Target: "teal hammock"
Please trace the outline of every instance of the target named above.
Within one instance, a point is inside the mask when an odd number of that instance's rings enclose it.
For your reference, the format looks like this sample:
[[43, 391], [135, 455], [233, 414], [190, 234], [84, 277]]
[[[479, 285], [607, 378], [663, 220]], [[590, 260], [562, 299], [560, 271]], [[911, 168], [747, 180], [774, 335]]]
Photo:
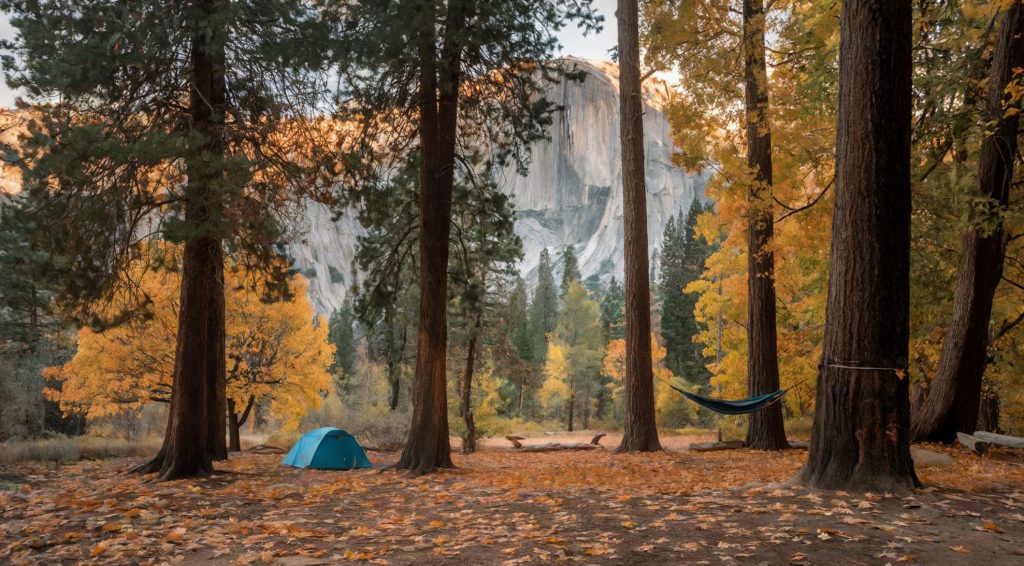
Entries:
[[799, 385], [802, 381], [788, 388], [750, 398], [738, 400], [724, 400], [705, 397], [688, 392], [666, 381], [661, 380], [673, 389], [695, 403], [717, 413], [729, 415], [736, 415], [752, 413], [771, 405], [781, 399], [788, 390]]

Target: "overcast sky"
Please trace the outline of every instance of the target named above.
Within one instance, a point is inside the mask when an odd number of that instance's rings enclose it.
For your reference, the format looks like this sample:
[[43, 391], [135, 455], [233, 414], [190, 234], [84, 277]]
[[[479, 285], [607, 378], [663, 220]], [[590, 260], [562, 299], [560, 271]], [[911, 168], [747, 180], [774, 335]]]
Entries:
[[[573, 26], [564, 29], [560, 35], [560, 39], [563, 45], [560, 55], [571, 55], [591, 59], [610, 59], [609, 50], [615, 47], [616, 41], [616, 27], [614, 15], [616, 0], [594, 0], [595, 7], [605, 18], [603, 29], [600, 33], [584, 36], [581, 30]], [[8, 107], [13, 106], [16, 93], [11, 90], [4, 81], [0, 83], [0, 107]], [[0, 39], [14, 39], [14, 31], [10, 25], [8, 16], [0, 13]]]

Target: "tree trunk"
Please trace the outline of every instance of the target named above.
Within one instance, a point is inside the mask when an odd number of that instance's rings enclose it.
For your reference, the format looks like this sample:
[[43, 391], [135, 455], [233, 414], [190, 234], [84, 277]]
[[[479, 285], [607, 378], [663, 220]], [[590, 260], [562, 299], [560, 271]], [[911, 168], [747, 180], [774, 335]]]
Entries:
[[482, 305], [478, 305], [479, 310], [476, 314], [468, 345], [465, 371], [461, 384], [459, 414], [464, 418], [466, 429], [462, 447], [464, 453], [474, 453], [476, 448], [475, 425], [472, 404], [472, 382], [474, 374], [474, 365], [476, 354], [476, 348], [478, 336], [481, 327], [482, 313]]
[[228, 450], [231, 452], [241, 452], [240, 439], [240, 429], [241, 425], [238, 413], [236, 411], [235, 403], [233, 399], [227, 399], [229, 432]]
[[246, 422], [255, 403], [255, 397], [250, 395], [245, 408], [240, 416], [236, 411], [236, 406], [233, 399], [227, 399], [229, 431], [229, 444], [228, 449], [232, 452], [237, 452], [241, 451], [240, 438], [240, 429]]
[[400, 393], [400, 364], [404, 354], [406, 342], [405, 328], [404, 323], [401, 333], [401, 342], [396, 337], [394, 305], [389, 305], [385, 308], [384, 315], [386, 348], [385, 352], [389, 393], [388, 403], [390, 411], [394, 411], [398, 408]]
[[389, 401], [388, 399], [389, 410], [394, 411], [397, 409], [399, 403], [400, 389], [400, 369], [399, 365], [396, 361], [389, 359], [387, 363], [387, 369], [389, 392]]
[[226, 457], [224, 377], [225, 366], [224, 343], [224, 323], [223, 252], [220, 239], [213, 226], [220, 218], [221, 200], [217, 185], [222, 174], [220, 162], [225, 150], [223, 131], [226, 104], [224, 30], [220, 15], [224, 8], [220, 0], [202, 0], [197, 2], [190, 58], [191, 76], [189, 103], [193, 130], [204, 137], [204, 145], [199, 155], [186, 159], [188, 182], [186, 189], [185, 222], [196, 231], [184, 244], [177, 339], [168, 422], [161, 450], [153, 460], [134, 469], [140, 473], [158, 472], [160, 481], [207, 475], [213, 472], [212, 460]]
[[226, 443], [226, 414], [227, 410], [226, 379], [225, 297], [223, 289], [224, 273], [224, 260], [222, 243], [218, 240], [214, 246], [216, 270], [215, 279], [219, 291], [211, 292], [209, 300], [209, 325], [207, 363], [208, 410], [207, 435], [208, 449], [213, 460], [226, 460], [228, 456], [228, 447]]
[[573, 432], [574, 430], [575, 399], [575, 394], [576, 393], [572, 392], [568, 401], [567, 402], [567, 432]]
[[918, 483], [910, 453], [909, 379], [906, 375], [909, 340], [909, 278], [911, 202], [910, 175], [911, 83], [911, 3], [888, 0], [852, 0], [842, 3], [836, 175], [836, 200], [832, 233], [831, 260], [823, 354], [817, 386], [816, 409], [808, 460], [799, 479], [806, 485], [827, 489], [841, 488], [888, 491], [911, 489]]
[[[776, 294], [774, 276], [774, 254], [770, 247], [773, 233], [771, 133], [767, 115], [769, 100], [765, 55], [765, 15], [762, 0], [743, 0], [743, 31], [746, 123], [748, 149], [747, 162], [754, 175], [748, 194], [748, 321], [747, 328], [748, 350], [748, 389], [751, 397], [779, 390], [776, 312]], [[746, 445], [754, 449], [777, 450], [788, 448], [780, 402], [749, 415]]]
[[623, 438], [616, 452], [661, 450], [656, 427], [652, 366], [649, 273], [642, 96], [639, 63], [638, 0], [617, 0], [620, 105], [620, 136], [622, 159], [624, 230], [626, 351], [625, 392], [625, 412]]
[[[396, 468], [419, 474], [452, 467], [447, 416], [446, 367], [447, 343], [447, 277], [458, 110], [458, 99], [461, 80], [461, 40], [467, 17], [467, 0], [454, 0], [448, 4], [444, 42], [439, 65], [436, 59], [435, 37], [432, 28], [425, 28], [420, 38], [419, 55], [421, 64], [419, 92], [420, 182], [419, 208], [420, 216], [420, 299], [418, 341], [411, 427], [407, 442]], [[426, 21], [433, 20], [433, 14], [426, 14]]]
[[1024, 10], [1018, 0], [1003, 13], [1000, 34], [992, 65], [984, 121], [995, 122], [995, 131], [983, 141], [978, 168], [978, 193], [985, 203], [971, 210], [971, 225], [964, 234], [963, 247], [954, 296], [953, 315], [945, 337], [935, 378], [930, 386], [927, 400], [914, 415], [912, 434], [915, 440], [952, 443], [958, 432], [972, 433], [977, 423], [982, 382], [986, 362], [990, 320], [994, 295], [1002, 275], [1006, 240], [1001, 216], [1007, 208], [1017, 152], [1018, 114], [1005, 115], [1004, 103], [1010, 100], [1004, 89], [1014, 76], [1014, 69], [1024, 66]]
[[999, 432], [1000, 403], [1000, 399], [997, 391], [992, 383], [984, 383], [982, 389], [977, 425], [975, 431], [995, 432]]

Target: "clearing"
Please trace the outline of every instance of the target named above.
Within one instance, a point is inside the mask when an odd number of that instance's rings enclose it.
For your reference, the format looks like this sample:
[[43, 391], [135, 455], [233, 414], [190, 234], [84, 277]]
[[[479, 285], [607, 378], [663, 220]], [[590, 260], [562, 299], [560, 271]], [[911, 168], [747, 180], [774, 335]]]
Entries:
[[[84, 462], [56, 469], [35, 465], [0, 470], [0, 562], [55, 564], [87, 560], [98, 563], [173, 563], [314, 565], [350, 560], [384, 564], [578, 562], [726, 564], [797, 563], [894, 564], [898, 562], [1024, 564], [1024, 458], [1021, 453], [999, 448], [982, 458], [962, 448], [929, 447], [932, 464], [917, 466], [926, 487], [911, 495], [811, 491], [782, 484], [801, 467], [806, 451], [768, 453], [745, 450], [700, 453], [674, 450], [653, 454], [612, 455], [609, 449], [583, 452], [513, 453], [503, 439], [488, 441], [477, 455], [453, 454], [458, 469], [421, 477], [380, 470], [334, 472], [294, 469], [279, 465], [281, 455], [239, 454], [219, 466], [228, 472], [205, 480], [156, 484], [123, 473], [135, 460]], [[398, 455], [370, 452], [376, 464], [393, 464]], [[667, 438], [665, 443], [675, 450], [694, 439]], [[618, 438], [610, 437], [602, 444], [613, 447]], [[590, 440], [584, 435], [557, 440]]]

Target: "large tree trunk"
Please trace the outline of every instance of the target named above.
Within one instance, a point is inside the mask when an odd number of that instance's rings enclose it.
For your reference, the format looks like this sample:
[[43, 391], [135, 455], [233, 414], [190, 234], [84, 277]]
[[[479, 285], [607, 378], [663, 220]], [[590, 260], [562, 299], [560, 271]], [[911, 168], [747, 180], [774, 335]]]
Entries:
[[[745, 63], [745, 110], [748, 148], [748, 165], [755, 175], [748, 193], [748, 322], [747, 327], [748, 349], [748, 388], [750, 397], [777, 391], [780, 385], [777, 348], [776, 295], [774, 276], [774, 254], [770, 247], [773, 233], [771, 133], [767, 115], [769, 100], [765, 55], [765, 14], [762, 0], [743, 0], [743, 44]], [[767, 450], [781, 450], [789, 447], [785, 433], [781, 403], [776, 403], [749, 415], [746, 443], [751, 448]]]
[[482, 320], [482, 305], [477, 305], [480, 310], [476, 313], [474, 325], [471, 330], [467, 351], [466, 366], [461, 385], [459, 413], [464, 419], [466, 430], [463, 439], [462, 449], [464, 453], [474, 453], [476, 446], [476, 434], [472, 403], [472, 384], [477, 342]]
[[213, 226], [219, 221], [222, 204], [217, 185], [222, 174], [220, 160], [225, 150], [223, 132], [226, 105], [224, 31], [220, 13], [224, 8], [220, 0], [202, 0], [197, 2], [190, 60], [191, 69], [190, 104], [191, 127], [205, 139], [201, 154], [185, 160], [189, 184], [186, 188], [185, 222], [196, 229], [184, 246], [177, 339], [168, 422], [162, 448], [153, 460], [134, 469], [141, 473], [158, 472], [160, 481], [205, 475], [213, 471], [212, 460], [226, 457], [225, 423], [226, 403], [224, 388], [225, 357], [224, 322], [223, 252], [220, 238]]
[[626, 350], [625, 393], [625, 412], [623, 436], [617, 452], [661, 450], [655, 420], [654, 392], [652, 366], [648, 244], [642, 98], [639, 63], [638, 0], [617, 0], [620, 105], [620, 135], [622, 162], [624, 229]]
[[1013, 78], [1015, 68], [1024, 67], [1024, 11], [1018, 0], [1004, 12], [996, 51], [992, 64], [984, 120], [995, 122], [995, 130], [983, 142], [979, 160], [978, 192], [984, 203], [971, 210], [971, 225], [963, 236], [963, 248], [955, 290], [952, 320], [946, 334], [935, 378], [930, 386], [927, 399], [914, 415], [912, 433], [914, 440], [953, 443], [957, 432], [973, 433], [977, 424], [982, 382], [986, 362], [990, 320], [994, 296], [1002, 275], [1006, 242], [1001, 216], [1007, 207], [1017, 151], [1018, 113], [1006, 114], [1004, 104], [1010, 100], [1004, 89]]
[[[447, 416], [446, 366], [447, 344], [447, 277], [459, 92], [461, 80], [461, 38], [465, 25], [469, 0], [453, 0], [448, 6], [444, 44], [439, 65], [436, 60], [435, 36], [431, 30], [425, 30], [420, 38], [419, 132], [421, 161], [419, 206], [420, 220], [420, 298], [418, 342], [413, 400], [413, 415], [408, 440], [396, 468], [419, 474], [452, 467]], [[428, 21], [434, 18], [428, 13]]]
[[888, 0], [849, 0], [842, 3], [835, 205], [823, 356], [817, 386], [816, 409], [808, 460], [799, 478], [804, 484], [825, 489], [842, 488], [884, 491], [912, 489], [918, 483], [910, 453], [909, 379], [906, 375], [909, 340], [909, 265], [911, 204], [910, 175], [911, 85], [911, 3]]

